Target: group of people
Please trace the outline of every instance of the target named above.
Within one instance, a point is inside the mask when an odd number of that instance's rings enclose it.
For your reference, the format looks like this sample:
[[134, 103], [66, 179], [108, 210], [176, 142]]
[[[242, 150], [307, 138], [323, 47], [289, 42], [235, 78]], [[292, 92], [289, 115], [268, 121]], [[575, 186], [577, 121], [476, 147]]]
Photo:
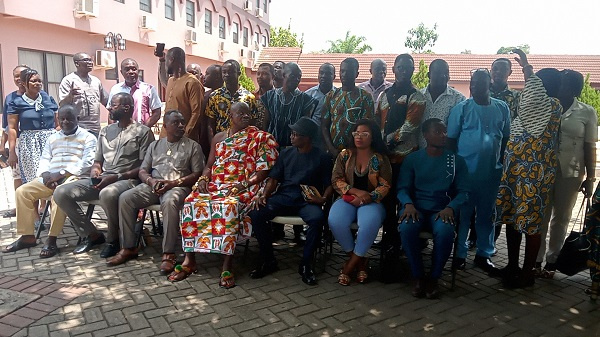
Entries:
[[[76, 71], [62, 79], [58, 103], [41, 89], [41, 75], [24, 65], [14, 69], [16, 91], [7, 97], [3, 113], [9, 147], [8, 164], [19, 171], [24, 184], [16, 189], [17, 241], [3, 248], [4, 253], [35, 246], [34, 226], [38, 216], [38, 202], [51, 198], [51, 227], [40, 256], [46, 258], [58, 253], [56, 242], [67, 216], [82, 240], [72, 253], [80, 254], [106, 242], [100, 254], [111, 267], [138, 257], [139, 210], [160, 203], [164, 227], [160, 273], [175, 283], [198, 271], [195, 252], [218, 253], [224, 256], [219, 285], [227, 289], [236, 285], [233, 270], [233, 257], [237, 242], [255, 234], [260, 250], [259, 262], [249, 275], [259, 279], [279, 270], [272, 243], [283, 230], [269, 222], [279, 215], [299, 216], [306, 225], [306, 240], [298, 271], [304, 284], [318, 284], [311, 263], [326, 224], [347, 255], [337, 280], [343, 286], [368, 281], [368, 253], [382, 226], [394, 227], [415, 278], [414, 297], [438, 298], [438, 281], [453, 248], [455, 231], [459, 239], [453, 268], [464, 269], [470, 240], [477, 246], [474, 264], [492, 276], [502, 277], [507, 287], [529, 287], [537, 277], [553, 278], [555, 264], [579, 190], [591, 197], [595, 175], [596, 111], [577, 100], [583, 86], [583, 75], [573, 70], [542, 69], [535, 73], [525, 54], [517, 48], [515, 60], [523, 70], [525, 86], [521, 92], [507, 86], [513, 63], [507, 58], [496, 59], [489, 69], [472, 70], [469, 99], [448, 85], [449, 65], [440, 58], [429, 64], [429, 85], [420, 90], [413, 85], [414, 59], [408, 54], [397, 55], [393, 65], [394, 82], [386, 82], [387, 64], [378, 58], [370, 66], [371, 79], [357, 85], [359, 62], [348, 57], [339, 65], [340, 88], [335, 88], [336, 66], [326, 62], [319, 67], [319, 84], [303, 93], [298, 88], [303, 73], [297, 63], [260, 63], [257, 73], [258, 89], [253, 94], [239, 84], [240, 66], [234, 59], [208, 67], [203, 75], [199, 65], [186, 65], [182, 48], [172, 48], [158, 55], [160, 82], [166, 86], [164, 117], [158, 140], [150, 129], [161, 119], [161, 102], [157, 88], [138, 79], [138, 63], [129, 57], [120, 64], [124, 82], [115, 85], [108, 95], [97, 78], [89, 74], [92, 69], [91, 57], [83, 52], [74, 56]], [[98, 231], [77, 202], [98, 200], [107, 215], [108, 234]], [[492, 262], [501, 225], [505, 223], [509, 262], [500, 270]], [[425, 229], [433, 233], [432, 266], [427, 274], [422, 261], [419, 233]], [[107, 106], [112, 123], [100, 130], [99, 122], [100, 104]], [[519, 268], [519, 253], [523, 233], [526, 238], [524, 265]], [[185, 253], [185, 260], [178, 265], [177, 253], [180, 245]]]

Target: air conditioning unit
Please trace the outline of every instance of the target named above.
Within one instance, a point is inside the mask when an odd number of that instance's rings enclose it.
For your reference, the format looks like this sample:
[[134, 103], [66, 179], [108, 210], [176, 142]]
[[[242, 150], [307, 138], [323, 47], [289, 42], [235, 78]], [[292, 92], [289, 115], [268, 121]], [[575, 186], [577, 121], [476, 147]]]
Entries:
[[248, 59], [249, 59], [253, 60], [255, 57], [255, 52], [253, 51], [249, 51], [248, 54]]
[[149, 15], [145, 15], [141, 17], [139, 26], [140, 30], [145, 31], [153, 31], [153, 32], [157, 30], [157, 22], [155, 17]]
[[198, 35], [196, 30], [192, 29], [187, 29], [189, 30], [186, 30], [185, 38], [185, 42], [188, 44], [197, 44], [198, 42], [197, 37]]
[[240, 56], [243, 57], [244, 57], [245, 53], [245, 50], [244, 49], [240, 49]]
[[225, 42], [220, 42], [219, 45], [219, 51], [225, 51]]
[[243, 7], [245, 11], [249, 12], [253, 12], [252, 11], [253, 6], [252, 1], [245, 1], [244, 3], [244, 7]]
[[95, 62], [94, 66], [100, 68], [115, 68], [116, 64], [115, 54], [113, 51], [101, 50], [96, 50], [95, 61]]
[[258, 18], [262, 18], [264, 15], [264, 10], [261, 8], [257, 8], [255, 14], [256, 17]]
[[74, 17], [79, 18], [88, 18], [92, 17], [93, 18], [98, 17], [99, 13], [99, 0], [76, 0], [75, 2]]

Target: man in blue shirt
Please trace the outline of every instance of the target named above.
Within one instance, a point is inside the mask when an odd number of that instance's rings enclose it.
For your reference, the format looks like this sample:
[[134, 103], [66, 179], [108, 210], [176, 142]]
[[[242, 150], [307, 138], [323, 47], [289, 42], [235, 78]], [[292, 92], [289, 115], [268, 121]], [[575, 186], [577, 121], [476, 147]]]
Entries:
[[[335, 68], [331, 63], [325, 63], [320, 66], [318, 78], [319, 84], [305, 91], [306, 94], [317, 100], [317, 104], [312, 116], [312, 118], [320, 128], [321, 118], [321, 111], [325, 100], [325, 96], [330, 92], [336, 89], [332, 82], [336, 79]], [[321, 133], [318, 133], [313, 140], [313, 145], [318, 147], [323, 150], [325, 150]]]
[[508, 105], [504, 102], [490, 97], [491, 76], [487, 69], [477, 69], [472, 73], [470, 87], [472, 97], [458, 104], [451, 110], [448, 122], [448, 141], [450, 149], [456, 150], [458, 155], [465, 159], [471, 180], [471, 186], [477, 186], [471, 192], [468, 204], [461, 208], [457, 256], [455, 266], [462, 268], [467, 252], [467, 242], [468, 226], [472, 214], [476, 211], [475, 227], [477, 232], [477, 250], [474, 264], [490, 274], [494, 274], [498, 271], [490, 259], [494, 251], [493, 211], [498, 191], [502, 170], [503, 157], [510, 132], [510, 111]]

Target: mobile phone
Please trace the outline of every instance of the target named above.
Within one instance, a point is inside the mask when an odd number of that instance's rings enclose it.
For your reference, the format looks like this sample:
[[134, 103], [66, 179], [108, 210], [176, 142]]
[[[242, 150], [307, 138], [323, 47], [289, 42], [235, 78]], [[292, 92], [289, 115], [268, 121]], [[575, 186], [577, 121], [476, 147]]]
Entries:
[[160, 57], [164, 57], [164, 53], [165, 43], [156, 43], [156, 47], [154, 53], [155, 56]]
[[90, 178], [91, 180], [91, 185], [97, 185], [103, 180], [100, 178]]

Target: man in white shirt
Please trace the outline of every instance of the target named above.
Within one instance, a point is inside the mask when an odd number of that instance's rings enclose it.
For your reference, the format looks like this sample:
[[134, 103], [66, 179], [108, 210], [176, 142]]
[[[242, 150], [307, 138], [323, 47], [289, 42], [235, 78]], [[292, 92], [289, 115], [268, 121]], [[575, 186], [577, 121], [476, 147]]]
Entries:
[[[12, 252], [37, 245], [34, 233], [34, 225], [37, 209], [35, 204], [38, 200], [51, 197], [56, 187], [64, 182], [74, 180], [78, 177], [88, 175], [93, 162], [97, 142], [96, 137], [86, 130], [78, 126], [78, 111], [75, 106], [68, 104], [62, 106], [58, 111], [58, 117], [61, 131], [55, 133], [49, 137], [41, 157], [38, 170], [38, 178], [18, 188], [15, 193], [17, 209], [17, 234], [22, 235], [17, 240], [3, 249], [3, 253]], [[40, 253], [40, 257], [45, 258], [54, 256], [58, 251], [56, 239], [61, 232], [67, 215], [53, 202], [51, 210], [51, 225], [48, 238]]]

